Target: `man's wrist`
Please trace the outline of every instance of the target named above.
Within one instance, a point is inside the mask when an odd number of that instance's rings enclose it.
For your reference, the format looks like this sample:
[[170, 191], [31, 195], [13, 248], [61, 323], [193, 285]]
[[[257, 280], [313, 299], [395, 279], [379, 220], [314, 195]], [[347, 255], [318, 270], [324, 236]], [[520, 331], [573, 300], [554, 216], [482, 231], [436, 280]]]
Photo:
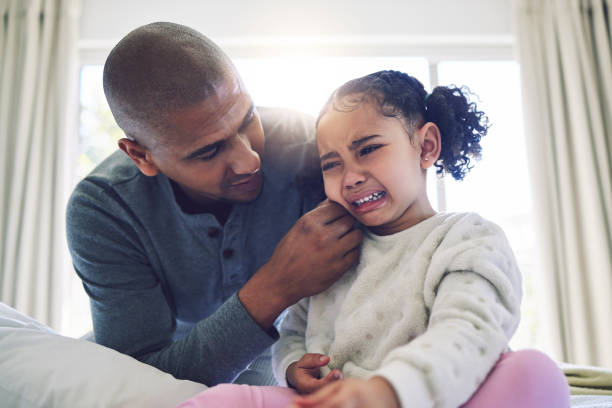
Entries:
[[[263, 278], [259, 271], [238, 291], [238, 297], [245, 309], [253, 319], [263, 330], [268, 331], [271, 329], [277, 317], [291, 304], [283, 295], [282, 291], [270, 282]], [[266, 267], [265, 264], [262, 268]]]

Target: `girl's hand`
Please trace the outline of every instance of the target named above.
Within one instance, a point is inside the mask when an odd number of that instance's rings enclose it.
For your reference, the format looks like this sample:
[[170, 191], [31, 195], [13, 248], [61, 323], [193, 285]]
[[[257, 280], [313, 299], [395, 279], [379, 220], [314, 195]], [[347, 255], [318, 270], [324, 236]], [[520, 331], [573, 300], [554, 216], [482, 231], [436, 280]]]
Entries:
[[330, 360], [329, 357], [321, 354], [307, 353], [298, 361], [293, 363], [288, 367], [286, 372], [287, 382], [297, 390], [301, 394], [308, 394], [316, 391], [324, 386], [342, 378], [341, 372], [336, 369], [332, 370], [325, 378], [319, 379], [320, 368], [328, 364]]
[[400, 408], [400, 402], [394, 390], [389, 382], [381, 377], [374, 377], [368, 380], [349, 379], [333, 383], [326, 386], [312, 395], [296, 398], [290, 408], [309, 408], [313, 407], [322, 408]]

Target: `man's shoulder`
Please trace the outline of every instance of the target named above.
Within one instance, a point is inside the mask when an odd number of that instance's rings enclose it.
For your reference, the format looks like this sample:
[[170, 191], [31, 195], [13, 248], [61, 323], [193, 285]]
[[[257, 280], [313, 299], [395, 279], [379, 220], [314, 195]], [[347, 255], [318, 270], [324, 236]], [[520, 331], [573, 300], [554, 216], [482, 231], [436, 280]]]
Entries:
[[156, 182], [156, 177], [147, 177], [142, 174], [138, 168], [124, 152], [118, 150], [106, 158], [97, 166], [82, 180], [76, 186], [71, 196], [68, 207], [69, 211], [77, 203], [83, 203], [84, 201], [92, 205], [96, 204], [100, 206], [110, 205], [116, 201], [133, 201], [127, 196], [133, 196], [136, 200], [141, 194], [143, 190], [152, 190], [148, 184]]
[[86, 176], [84, 180], [94, 181], [112, 186], [132, 180], [142, 175], [138, 168], [126, 154], [120, 150], [117, 150], [106, 158], [99, 164]]

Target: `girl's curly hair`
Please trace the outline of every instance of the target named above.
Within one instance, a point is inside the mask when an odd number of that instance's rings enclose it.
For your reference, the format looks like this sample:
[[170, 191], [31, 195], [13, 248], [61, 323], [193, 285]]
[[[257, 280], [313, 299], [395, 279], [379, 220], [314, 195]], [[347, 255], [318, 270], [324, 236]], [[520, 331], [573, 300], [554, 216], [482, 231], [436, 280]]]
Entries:
[[428, 95], [423, 86], [416, 78], [398, 71], [388, 70], [373, 73], [347, 82], [334, 92], [319, 115], [319, 119], [331, 108], [342, 111], [354, 109], [366, 99], [376, 101], [382, 115], [401, 118], [407, 127], [408, 134], [412, 135], [417, 126], [425, 122], [434, 122], [441, 131], [441, 153], [435, 164], [438, 174], [449, 173], [457, 180], [461, 180], [473, 166], [472, 161], [480, 158], [481, 152], [480, 139], [486, 135], [490, 125], [484, 112], [478, 110], [475, 102], [470, 102], [470, 97], [475, 95], [466, 87], [448, 86], [438, 86]]

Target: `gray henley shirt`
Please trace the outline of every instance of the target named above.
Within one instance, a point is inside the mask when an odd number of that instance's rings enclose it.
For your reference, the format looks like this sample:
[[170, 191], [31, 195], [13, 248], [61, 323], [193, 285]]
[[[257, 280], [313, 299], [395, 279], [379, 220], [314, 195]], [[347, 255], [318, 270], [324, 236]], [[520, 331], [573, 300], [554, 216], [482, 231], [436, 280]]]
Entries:
[[262, 157], [263, 188], [260, 196], [251, 203], [234, 205], [225, 225], [221, 225], [212, 214], [186, 214], [177, 204], [170, 181], [162, 174], [152, 177], [144, 176], [123, 152], [116, 151], [79, 183], [72, 195], [67, 208], [67, 236], [74, 267], [89, 296], [96, 342], [132, 356], [182, 379], [188, 379], [210, 385], [232, 381], [256, 357], [272, 345], [278, 338], [277, 331], [266, 332], [251, 318], [237, 297], [237, 292], [245, 283], [270, 257], [279, 241], [303, 213], [313, 208], [323, 196], [319, 189], [306, 194], [296, 186], [296, 176], [313, 162], [314, 121], [311, 117], [284, 109], [259, 108], [265, 135], [265, 151]]

